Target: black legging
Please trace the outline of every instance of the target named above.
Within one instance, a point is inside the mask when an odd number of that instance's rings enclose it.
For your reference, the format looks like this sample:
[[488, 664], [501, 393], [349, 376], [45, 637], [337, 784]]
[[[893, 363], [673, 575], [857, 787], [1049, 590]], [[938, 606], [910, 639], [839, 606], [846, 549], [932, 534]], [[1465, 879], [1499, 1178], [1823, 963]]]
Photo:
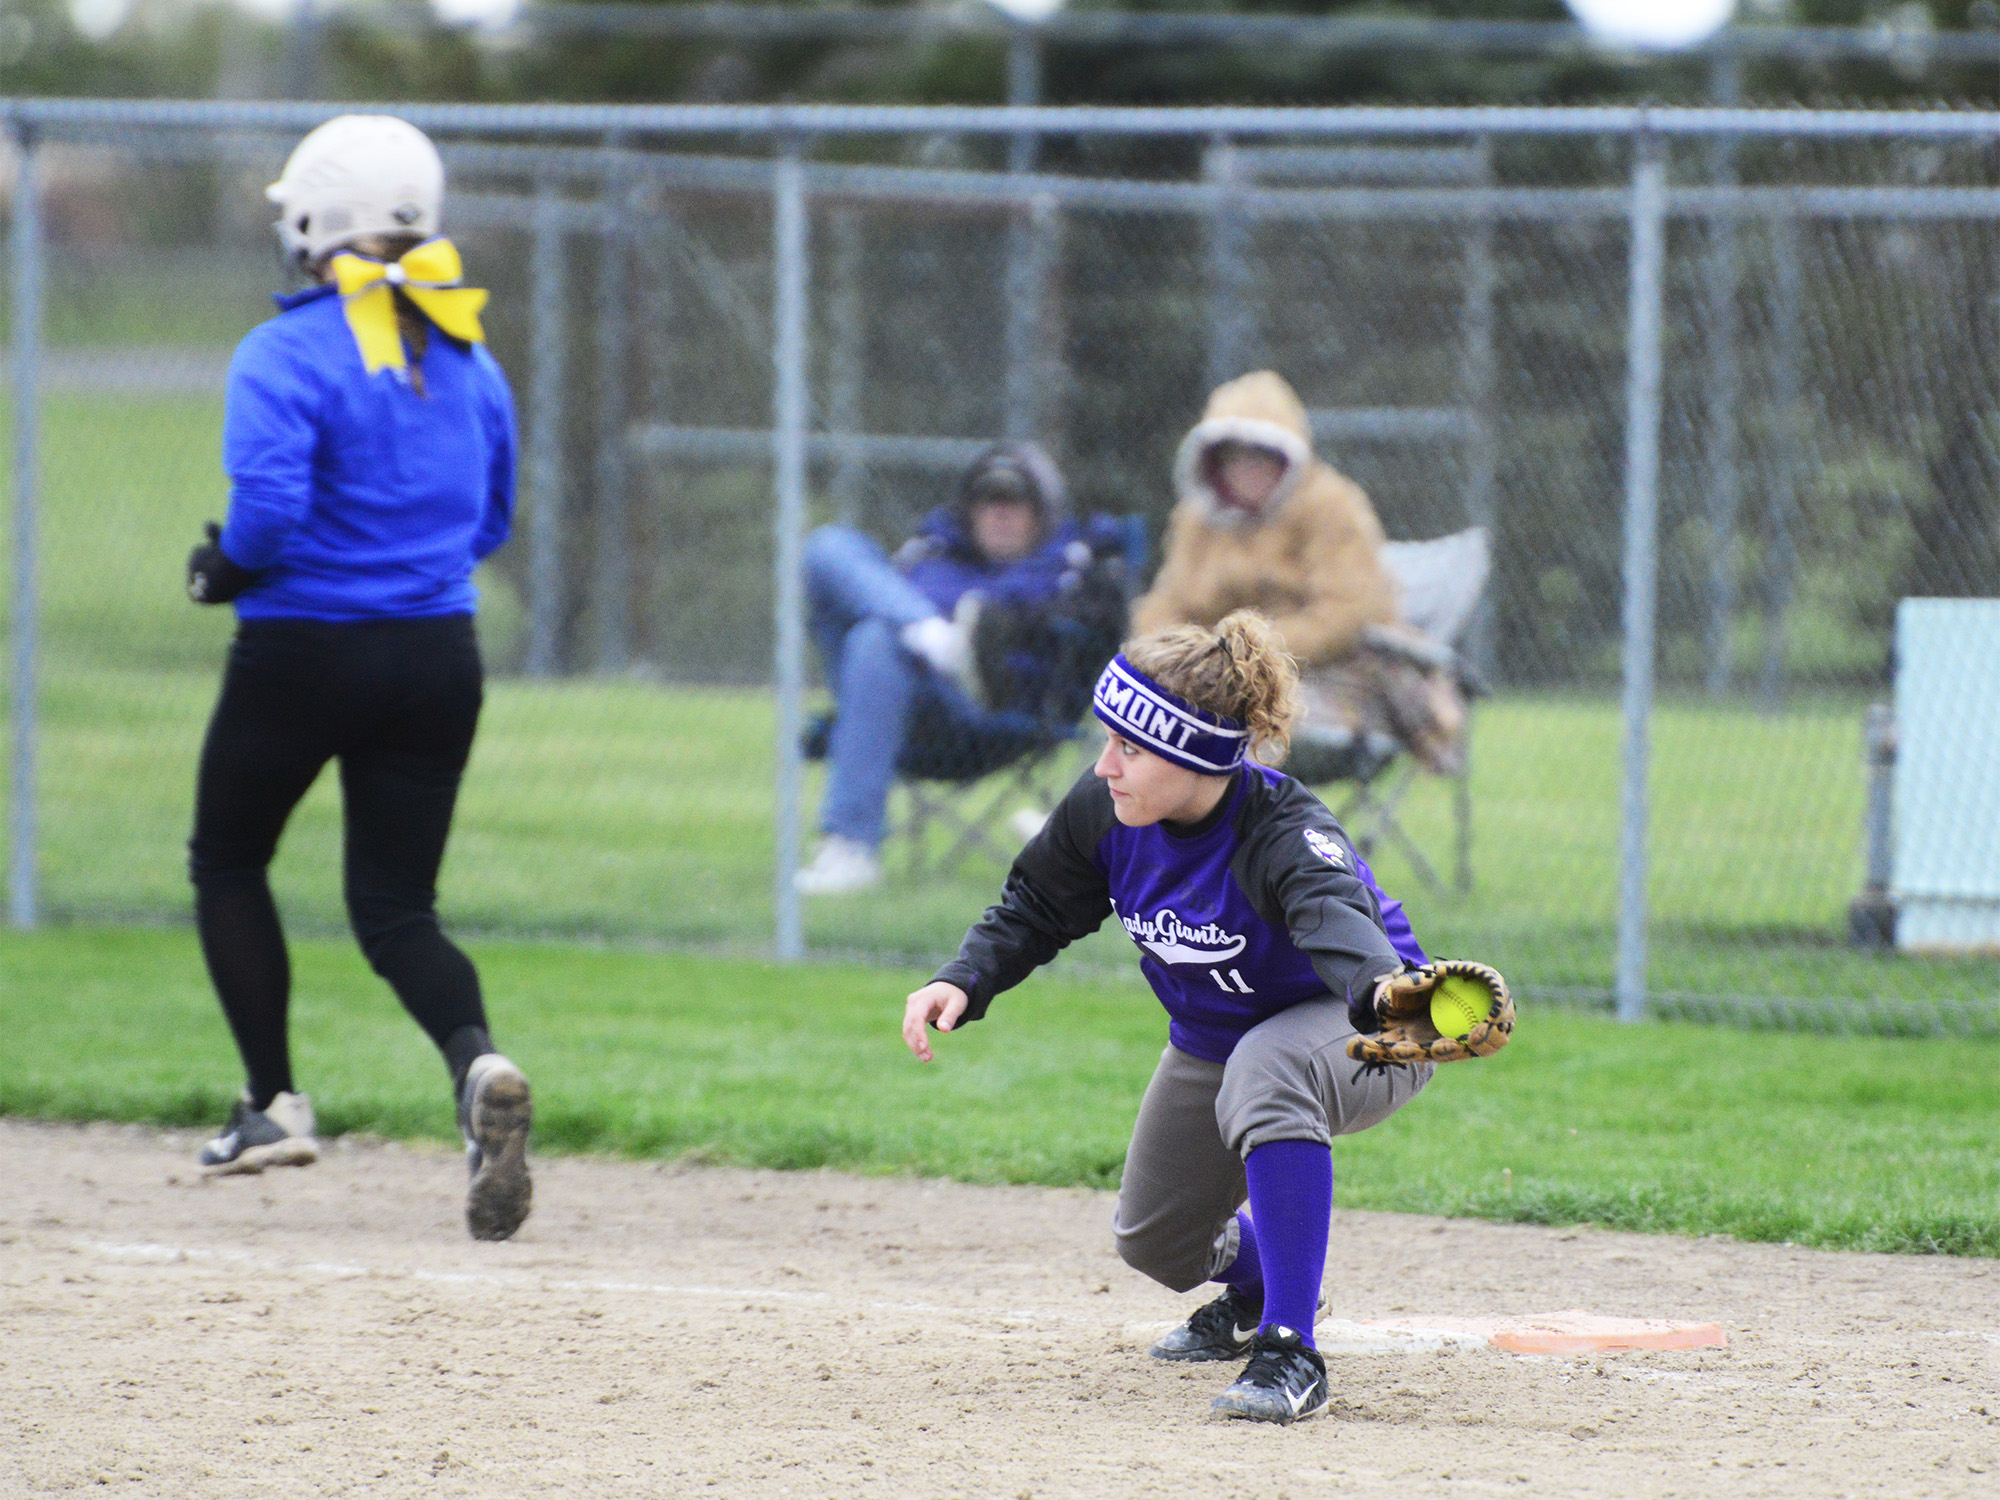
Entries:
[[477, 973], [469, 959], [438, 929], [434, 890], [461, 777], [476, 729], [483, 694], [481, 666], [470, 616], [350, 623], [283, 620], [244, 622], [236, 636], [201, 758], [190, 865], [204, 957], [247, 1070], [253, 1108], [292, 1088], [288, 1043], [289, 959], [266, 873], [289, 815], [329, 759], [339, 758], [344, 807], [346, 904], [365, 957], [445, 1055], [456, 1079], [485, 1043], [486, 1021]]

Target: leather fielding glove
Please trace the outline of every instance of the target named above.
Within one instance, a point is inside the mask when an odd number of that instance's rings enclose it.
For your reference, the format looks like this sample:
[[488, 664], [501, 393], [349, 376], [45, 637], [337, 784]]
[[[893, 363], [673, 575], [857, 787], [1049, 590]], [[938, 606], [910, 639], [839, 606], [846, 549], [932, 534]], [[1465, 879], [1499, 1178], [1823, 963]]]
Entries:
[[204, 527], [207, 540], [191, 550], [187, 562], [187, 594], [196, 604], [213, 605], [230, 602], [239, 596], [261, 576], [260, 572], [244, 569], [227, 557], [220, 544], [221, 527], [211, 520]]
[[[1373, 1035], [1357, 1034], [1345, 1044], [1348, 1058], [1362, 1063], [1410, 1065], [1452, 1061], [1493, 1054], [1506, 1045], [1514, 1028], [1515, 1008], [1503, 976], [1489, 966], [1469, 961], [1440, 960], [1411, 970], [1400, 971], [1381, 978], [1374, 987], [1373, 1007], [1379, 1027]], [[1463, 1037], [1444, 1036], [1433, 1023], [1429, 1014], [1433, 995], [1441, 982], [1454, 977], [1470, 981], [1486, 994], [1485, 1013]]]
[[1350, 1024], [1357, 1033], [1371, 1035], [1381, 1031], [1382, 1021], [1375, 1008], [1375, 996], [1380, 985], [1387, 979], [1403, 972], [1405, 966], [1399, 961], [1378, 959], [1374, 964], [1358, 973], [1347, 987], [1346, 1004]]

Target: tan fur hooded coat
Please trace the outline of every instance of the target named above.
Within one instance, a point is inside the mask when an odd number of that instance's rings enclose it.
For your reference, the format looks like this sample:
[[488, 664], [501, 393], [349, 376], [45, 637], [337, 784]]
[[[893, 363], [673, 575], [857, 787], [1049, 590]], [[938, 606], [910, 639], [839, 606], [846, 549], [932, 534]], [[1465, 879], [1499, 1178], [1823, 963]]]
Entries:
[[[1394, 587], [1380, 560], [1383, 531], [1364, 491], [1313, 453], [1306, 409], [1286, 381], [1269, 371], [1245, 375], [1215, 390], [1203, 417], [1182, 443], [1176, 465], [1178, 501], [1169, 523], [1163, 565], [1150, 590], [1134, 607], [1134, 635], [1185, 622], [1211, 626], [1237, 607], [1255, 607], [1270, 618], [1301, 665], [1309, 670], [1352, 654], [1368, 625], [1393, 625], [1398, 617]], [[1264, 510], [1253, 516], [1222, 503], [1208, 482], [1209, 456], [1215, 445], [1230, 440], [1251, 443], [1282, 455], [1286, 473]]]

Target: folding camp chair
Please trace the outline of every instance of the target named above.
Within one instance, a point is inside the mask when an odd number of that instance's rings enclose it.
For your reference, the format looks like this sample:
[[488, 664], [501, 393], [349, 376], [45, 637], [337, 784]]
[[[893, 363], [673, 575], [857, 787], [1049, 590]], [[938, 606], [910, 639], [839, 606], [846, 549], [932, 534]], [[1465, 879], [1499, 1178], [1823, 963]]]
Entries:
[[[914, 717], [896, 767], [896, 780], [904, 795], [903, 811], [891, 819], [887, 843], [907, 843], [909, 872], [914, 879], [929, 873], [949, 874], [974, 852], [983, 851], [1005, 864], [1014, 853], [1001, 826], [1014, 828], [1013, 848], [1032, 835], [1019, 821], [1032, 816], [1036, 829], [1079, 771], [1065, 751], [1082, 744], [1081, 714], [1041, 717], [1020, 713], [1000, 715], [973, 731], [931, 723], [919, 712]], [[829, 712], [816, 715], [803, 729], [802, 750], [806, 760], [825, 760], [829, 750], [835, 715]], [[947, 829], [952, 842], [934, 861], [927, 852], [937, 828]], [[1092, 683], [1102, 663], [1087, 668]]]
[[[1067, 733], [1026, 748], [1017, 758], [984, 777], [967, 780], [904, 774], [905, 809], [892, 834], [907, 846], [907, 868], [913, 881], [930, 874], [949, 877], [971, 856], [981, 852], [1002, 865], [1009, 865], [1022, 844], [1037, 830], [1087, 763], [1087, 743], [1081, 725], [1070, 725]], [[941, 828], [950, 840], [934, 857], [930, 851]]]
[[[1435, 666], [1455, 672], [1467, 702], [1467, 721], [1462, 732], [1468, 750], [1453, 777], [1454, 836], [1453, 887], [1463, 894], [1472, 886], [1469, 753], [1471, 701], [1485, 691], [1452, 650], [1479, 607], [1490, 572], [1490, 540], [1485, 528], [1473, 528], [1427, 541], [1385, 543], [1382, 560], [1396, 587], [1401, 617], [1439, 647]], [[1334, 811], [1365, 859], [1383, 842], [1400, 850], [1424, 886], [1441, 895], [1448, 889], [1435, 866], [1402, 822], [1402, 806], [1420, 770], [1405, 744], [1380, 729], [1365, 729], [1347, 736], [1297, 741], [1289, 772], [1312, 784], [1346, 782], [1349, 789]]]

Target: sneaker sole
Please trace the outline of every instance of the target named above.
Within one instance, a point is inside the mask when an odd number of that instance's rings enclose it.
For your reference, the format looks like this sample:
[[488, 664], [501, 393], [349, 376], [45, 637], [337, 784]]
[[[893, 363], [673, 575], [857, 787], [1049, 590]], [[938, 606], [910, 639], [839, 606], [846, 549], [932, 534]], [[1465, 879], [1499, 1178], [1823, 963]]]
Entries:
[[1210, 1407], [1211, 1419], [1259, 1421], [1279, 1425], [1288, 1425], [1307, 1420], [1325, 1411], [1330, 1403], [1330, 1396], [1294, 1415], [1283, 1409], [1255, 1409], [1225, 1403], [1225, 1398], [1217, 1397]]
[[474, 1239], [496, 1242], [511, 1237], [530, 1214], [532, 1203], [532, 1183], [526, 1159], [532, 1118], [531, 1092], [526, 1078], [515, 1070], [494, 1075], [479, 1092], [470, 1123], [482, 1160], [469, 1185], [466, 1209], [467, 1226]]
[[247, 1148], [231, 1161], [207, 1165], [202, 1170], [206, 1176], [243, 1175], [258, 1174], [271, 1167], [311, 1165], [317, 1161], [318, 1155], [315, 1143], [311, 1139], [292, 1137], [278, 1142]]
[[1214, 1347], [1186, 1350], [1166, 1350], [1156, 1343], [1148, 1352], [1152, 1358], [1169, 1362], [1219, 1362], [1244, 1359], [1250, 1351], [1250, 1344], [1247, 1340], [1243, 1345], [1227, 1350]]
[[[1253, 1340], [1247, 1338], [1243, 1343], [1226, 1350], [1213, 1346], [1195, 1350], [1175, 1351], [1165, 1349], [1161, 1343], [1155, 1343], [1148, 1351], [1152, 1358], [1173, 1362], [1219, 1362], [1246, 1358]], [[1328, 1318], [1330, 1309], [1328, 1297], [1322, 1289], [1315, 1310], [1315, 1326]]]

